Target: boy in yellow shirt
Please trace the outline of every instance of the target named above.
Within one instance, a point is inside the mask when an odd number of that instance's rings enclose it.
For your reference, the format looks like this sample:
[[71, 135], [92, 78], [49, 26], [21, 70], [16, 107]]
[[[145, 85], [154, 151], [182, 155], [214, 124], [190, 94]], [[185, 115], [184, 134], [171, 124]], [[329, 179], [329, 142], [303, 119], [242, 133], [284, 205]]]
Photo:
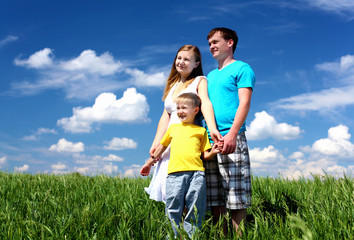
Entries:
[[177, 228], [179, 228], [182, 218], [183, 211], [185, 206], [188, 211], [184, 219], [183, 227], [191, 239], [195, 232], [201, 225], [205, 215], [206, 207], [206, 185], [204, 168], [202, 159], [207, 161], [220, 152], [218, 144], [214, 144], [211, 148], [206, 130], [207, 129], [193, 124], [194, 120], [200, 109], [201, 100], [195, 93], [183, 93], [177, 97], [176, 101], [177, 105], [177, 114], [182, 123], [178, 124], [172, 124], [167, 130], [154, 154], [141, 169], [141, 175], [145, 176], [149, 174], [151, 167], [157, 160], [168, 146], [171, 144], [171, 152], [168, 167], [168, 174], [166, 184], [166, 212], [172, 224], [172, 227], [176, 236], [178, 235]]

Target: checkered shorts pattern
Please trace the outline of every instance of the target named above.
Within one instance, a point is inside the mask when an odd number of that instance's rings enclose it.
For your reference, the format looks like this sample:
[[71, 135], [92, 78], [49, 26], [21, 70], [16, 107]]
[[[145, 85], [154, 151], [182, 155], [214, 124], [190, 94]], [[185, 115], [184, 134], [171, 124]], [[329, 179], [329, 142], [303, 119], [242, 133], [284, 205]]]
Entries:
[[243, 132], [238, 134], [237, 139], [237, 146], [235, 152], [228, 155], [223, 155], [219, 154], [211, 160], [204, 162], [207, 186], [207, 203], [208, 207], [221, 206], [225, 206], [229, 209], [234, 210], [247, 208], [251, 206], [251, 197], [252, 193], [251, 188], [251, 175], [249, 154], [245, 132]]

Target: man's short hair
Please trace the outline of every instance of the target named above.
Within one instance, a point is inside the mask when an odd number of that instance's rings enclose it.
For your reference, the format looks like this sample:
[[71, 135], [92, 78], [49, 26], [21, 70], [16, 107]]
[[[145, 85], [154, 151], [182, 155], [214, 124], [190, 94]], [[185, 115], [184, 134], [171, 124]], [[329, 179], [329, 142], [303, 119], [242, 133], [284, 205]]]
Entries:
[[234, 43], [233, 46], [233, 53], [235, 52], [238, 41], [238, 37], [236, 32], [233, 30], [226, 28], [213, 28], [209, 33], [207, 37], [208, 41], [216, 32], [220, 32], [221, 36], [226, 40], [228, 40], [232, 39]]

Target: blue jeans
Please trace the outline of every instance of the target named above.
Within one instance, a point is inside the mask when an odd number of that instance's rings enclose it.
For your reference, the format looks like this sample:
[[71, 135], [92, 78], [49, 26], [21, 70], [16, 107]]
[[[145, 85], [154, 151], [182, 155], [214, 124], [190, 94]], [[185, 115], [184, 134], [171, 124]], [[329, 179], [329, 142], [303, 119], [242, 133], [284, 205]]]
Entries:
[[184, 219], [183, 225], [183, 229], [187, 232], [190, 238], [195, 233], [202, 224], [203, 218], [204, 220], [206, 209], [206, 186], [205, 173], [202, 171], [188, 171], [184, 172], [179, 172], [168, 174], [166, 182], [166, 213], [171, 222], [175, 236], [179, 236], [177, 230], [180, 226], [185, 205], [188, 211]]

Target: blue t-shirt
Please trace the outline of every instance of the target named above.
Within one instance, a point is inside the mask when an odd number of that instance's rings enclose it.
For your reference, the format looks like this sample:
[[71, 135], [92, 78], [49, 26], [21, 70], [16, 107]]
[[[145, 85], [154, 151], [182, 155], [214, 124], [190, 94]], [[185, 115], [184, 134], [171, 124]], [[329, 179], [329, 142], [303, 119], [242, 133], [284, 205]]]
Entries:
[[[216, 122], [217, 127], [221, 135], [224, 136], [228, 133], [234, 121], [235, 115], [239, 105], [238, 89], [251, 87], [253, 90], [255, 83], [255, 76], [253, 71], [249, 65], [241, 61], [236, 61], [220, 69], [216, 69], [210, 72], [207, 77], [208, 85], [208, 89], [209, 97], [213, 105]], [[245, 124], [244, 122], [239, 132], [242, 132], [246, 130]]]

